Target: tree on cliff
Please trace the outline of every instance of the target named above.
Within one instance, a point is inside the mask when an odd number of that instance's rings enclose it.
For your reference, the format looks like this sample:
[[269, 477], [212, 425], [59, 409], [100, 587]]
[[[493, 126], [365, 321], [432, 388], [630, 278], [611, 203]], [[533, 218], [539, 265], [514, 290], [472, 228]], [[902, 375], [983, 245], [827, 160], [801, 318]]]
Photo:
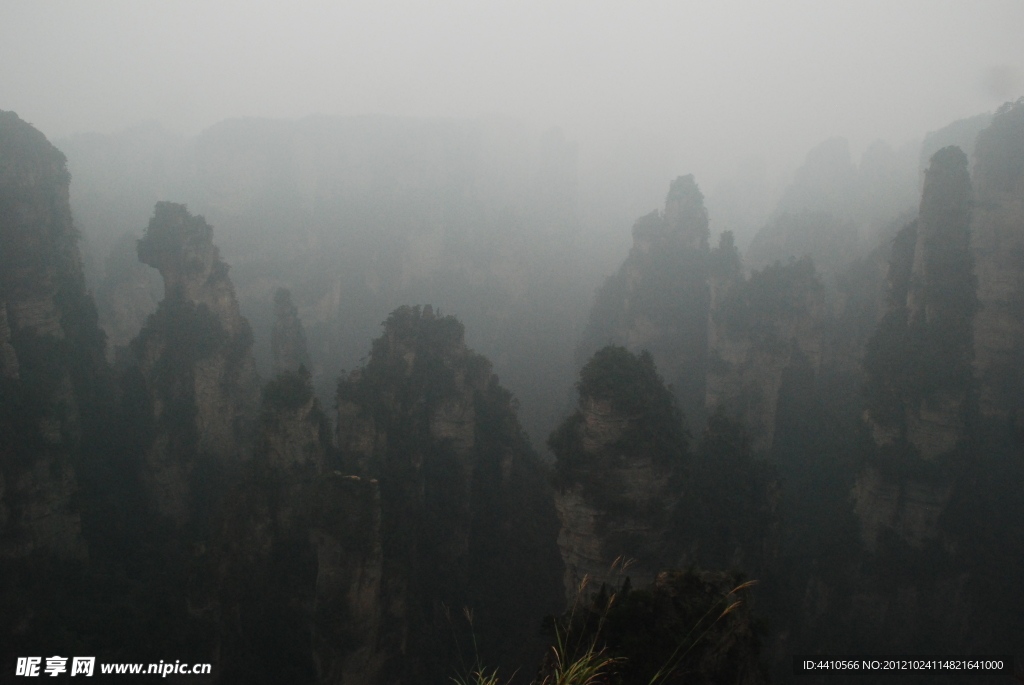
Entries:
[[[597, 352], [583, 368], [577, 385], [581, 408], [562, 423], [550, 437], [548, 444], [557, 459], [556, 465], [557, 483], [562, 486], [582, 481], [593, 495], [606, 489], [600, 485], [602, 470], [624, 459], [649, 458], [661, 466], [680, 468], [688, 453], [688, 435], [684, 426], [684, 417], [669, 387], [665, 385], [656, 369], [652, 355], [645, 350], [638, 355], [620, 346], [607, 346]], [[595, 403], [607, 403], [613, 415], [626, 420], [625, 428], [607, 448], [612, 451], [607, 454], [600, 454], [586, 450], [583, 445], [584, 406]]]

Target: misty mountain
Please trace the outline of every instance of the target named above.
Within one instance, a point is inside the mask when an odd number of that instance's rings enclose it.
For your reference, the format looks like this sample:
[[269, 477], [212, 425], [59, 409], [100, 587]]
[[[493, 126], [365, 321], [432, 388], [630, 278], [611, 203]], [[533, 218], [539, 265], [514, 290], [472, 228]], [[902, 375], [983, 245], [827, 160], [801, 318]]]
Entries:
[[[947, 140], [973, 141], [973, 160], [956, 144], [934, 149], [920, 178], [916, 147], [870, 146], [854, 165], [846, 141], [833, 138], [811, 151], [745, 255], [730, 230], [711, 240], [713, 219], [694, 175], [669, 182], [664, 206], [636, 219], [620, 267], [603, 281], [579, 221], [575, 147], [556, 131], [541, 134], [508, 122], [350, 118], [227, 121], [187, 140], [146, 126], [114, 136], [80, 136], [71, 175], [63, 153], [13, 113], [0, 113], [0, 593], [4, 657], [88, 649], [111, 661], [182, 659], [216, 665], [209, 682], [435, 683], [497, 667], [500, 682], [530, 682], [585, 654], [570, 648], [567, 635], [619, 659], [605, 664], [610, 682], [641, 683], [664, 667], [668, 682], [762, 682], [789, 678], [794, 653], [1014, 654], [1024, 633], [1018, 575], [1024, 554], [1022, 467], [1024, 100], [929, 134], [921, 150]], [[93, 266], [84, 266], [72, 202], [79, 202]]]
[[[525, 402], [524, 421], [538, 443], [554, 423], [551, 417], [567, 401], [563, 389], [572, 383], [572, 357], [563, 351], [571, 348], [595, 276], [587, 271], [589, 244], [580, 237], [576, 211], [576, 151], [557, 129], [542, 134], [506, 120], [448, 121], [376, 117], [320, 118], [292, 122], [251, 119], [225, 121], [190, 139], [177, 138], [149, 125], [110, 136], [82, 135], [63, 142], [74, 178], [72, 201], [78, 224], [93, 246], [95, 285], [102, 322], [115, 346], [125, 344], [159, 299], [158, 280], [145, 274], [126, 247], [145, 225], [154, 202], [172, 198], [217, 227], [219, 244], [229, 262], [241, 309], [253, 324], [255, 358], [264, 373], [271, 369], [269, 330], [273, 317], [273, 293], [282, 286], [288, 288], [306, 326], [314, 387], [325, 400], [339, 371], [357, 365], [367, 340], [390, 311], [404, 303], [431, 301], [466, 321], [473, 346], [495, 360], [496, 371]], [[545, 373], [535, 374], [536, 364], [546, 365]]]
[[744, 256], [752, 268], [762, 268], [774, 262], [810, 256], [820, 271], [832, 278], [869, 249], [887, 226], [914, 206], [918, 192], [917, 147], [909, 144], [896, 151], [884, 142], [878, 140], [865, 150], [858, 165], [852, 162], [847, 139], [833, 138], [820, 144], [809, 152], [803, 164], [795, 173], [791, 184], [784, 190], [772, 215], [753, 239]]

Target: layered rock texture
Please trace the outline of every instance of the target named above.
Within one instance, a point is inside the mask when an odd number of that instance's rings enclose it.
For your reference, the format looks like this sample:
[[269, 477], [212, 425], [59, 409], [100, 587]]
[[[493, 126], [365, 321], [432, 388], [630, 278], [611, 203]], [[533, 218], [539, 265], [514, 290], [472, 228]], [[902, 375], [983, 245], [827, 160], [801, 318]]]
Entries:
[[[219, 683], [440, 684], [476, 660], [526, 681], [550, 644], [539, 632], [542, 617], [576, 607], [554, 624], [587, 636], [606, 630], [606, 648], [628, 659], [619, 675], [646, 682], [707, 615], [719, 616], [699, 645], [687, 645], [684, 682], [757, 682], [758, 611], [771, 621], [767, 649], [780, 673], [790, 673], [792, 653], [1010, 653], [1023, 642], [1024, 452], [1022, 445], [1024, 351], [1024, 102], [1002, 107], [977, 139], [973, 180], [961, 149], [936, 143], [982, 122], [934, 135], [917, 219], [892, 224], [880, 246], [862, 260], [845, 255], [823, 265], [801, 254], [826, 255], [899, 204], [902, 170], [891, 192], [862, 182], [871, 158], [880, 180], [894, 157], [877, 148], [855, 169], [841, 143], [812, 154], [762, 243], [775, 255], [748, 273], [729, 233], [709, 250], [707, 213], [692, 176], [673, 181], [664, 209], [636, 222], [630, 256], [600, 292], [585, 342], [577, 408], [549, 438], [556, 460], [552, 482], [519, 426], [517, 401], [499, 383], [488, 360], [467, 348], [462, 323], [423, 306], [394, 309], [362, 366], [339, 381], [333, 417], [322, 408], [313, 387], [337, 348], [339, 312], [364, 323], [441, 274], [459, 273], [474, 288], [502, 280], [496, 292], [471, 300], [489, 306], [485, 338], [515, 330], [497, 349], [571, 325], [540, 320], [572, 302], [572, 297], [536, 317], [507, 313], [506, 304], [531, 300], [533, 271], [518, 268], [526, 253], [552, 246], [520, 239], [516, 219], [479, 209], [502, 232], [461, 239], [478, 214], [450, 218], [434, 187], [413, 198], [417, 182], [397, 184], [396, 232], [338, 231], [324, 219], [342, 205], [370, 217], [376, 202], [346, 204], [357, 195], [298, 193], [316, 206], [293, 263], [357, 236], [368, 243], [344, 254], [349, 272], [323, 260], [320, 276], [269, 296], [286, 278], [248, 276], [262, 303], [271, 380], [260, 388], [250, 330], [208, 223], [179, 204], [159, 202], [142, 239], [123, 238], [110, 264], [103, 316], [118, 350], [112, 369], [82, 273], [63, 157], [42, 135], [10, 113], [0, 113], [0, 657], [94, 653], [104, 662], [211, 661]], [[241, 227], [269, 183], [252, 181], [244, 164], [224, 169], [228, 182], [210, 197]], [[535, 350], [572, 347], [556, 336], [518, 351], [537, 376], [565, 365]], [[164, 300], [139, 328], [153, 268], [164, 280]], [[738, 569], [761, 581], [750, 613]], [[322, 326], [307, 341], [299, 313]], [[544, 206], [564, 211], [564, 187]], [[554, 165], [569, 152], [553, 141]], [[272, 234], [243, 232], [255, 244]], [[275, 165], [261, 156], [260, 178]]]
[[[823, 653], [855, 645], [862, 651], [973, 650], [986, 642], [1010, 647], [1021, 633], [1019, 592], [1012, 579], [1024, 557], [1024, 533], [1012, 515], [1024, 500], [1020, 418], [1020, 312], [1019, 205], [1024, 154], [1024, 103], [1003, 106], [978, 136], [973, 180], [966, 155], [957, 147], [934, 146], [950, 130], [928, 138], [932, 155], [924, 174], [918, 213], [881, 227], [880, 219], [894, 216], [904, 189], [861, 207], [857, 175], [843, 149], [833, 156], [823, 147], [817, 161], [838, 174], [812, 179], [813, 159], [784, 201], [807, 207], [772, 219], [779, 225], [762, 236], [762, 249], [775, 237], [775, 262], [748, 273], [729, 232], [707, 254], [702, 278], [688, 294], [708, 297], [702, 407], [709, 421], [700, 442], [672, 472], [622, 447], [639, 412], [622, 411], [581, 389], [579, 411], [551, 437], [558, 464], [567, 596], [584, 574], [608, 580], [608, 570], [619, 555], [637, 558], [630, 570], [642, 583], [653, 579], [658, 564], [747, 569], [764, 580], [764, 599], [779, 627], [768, 652], [781, 674], [787, 655], [804, 650]], [[622, 270], [601, 292], [591, 321], [612, 321], [609, 292], [640, 293], [625, 286], [651, 277], [654, 262], [640, 262], [639, 226], [634, 231], [634, 248]], [[862, 257], [857, 256], [866, 225], [879, 233], [880, 245]], [[832, 233], [811, 209], [852, 223]], [[644, 348], [627, 336], [640, 328], [635, 317], [614, 340]], [[621, 297], [618, 311], [629, 311], [636, 298]], [[821, 268], [802, 252], [831, 259]], [[668, 518], [637, 517], [641, 507]]]
[[709, 408], [722, 407], [742, 419], [752, 437], [754, 450], [764, 453], [772, 446], [776, 422], [776, 411], [784, 375], [792, 367], [806, 367], [814, 375], [821, 367], [827, 312], [824, 290], [809, 258], [783, 266], [777, 263], [744, 279], [735, 266], [738, 261], [733, 247], [726, 237], [715, 251], [716, 270], [712, 278], [714, 301], [708, 324], [710, 358], [708, 364], [705, 402]]
[[200, 491], [210, 485], [209, 480], [227, 465], [250, 459], [253, 428], [259, 404], [259, 382], [251, 352], [251, 333], [247, 321], [241, 316], [226, 266], [212, 240], [212, 229], [202, 217], [191, 216], [182, 204], [157, 203], [154, 216], [138, 246], [139, 260], [158, 269], [164, 279], [165, 297], [132, 344], [132, 352], [152, 410], [154, 429], [142, 472], [152, 504], [159, 512], [181, 526], [193, 519]]
[[599, 350], [580, 373], [578, 409], [550, 437], [549, 445], [557, 458], [555, 500], [562, 526], [558, 542], [566, 568], [563, 583], [568, 602], [574, 602], [586, 577], [596, 586], [605, 581], [614, 585], [625, 575], [640, 588], [653, 582], [661, 570], [692, 566], [741, 568], [762, 571], [770, 567], [775, 550], [776, 487], [769, 469], [753, 461], [744, 428], [719, 412], [711, 415], [697, 450], [691, 454], [682, 415], [672, 394], [659, 377], [649, 352], [634, 355], [624, 348], [611, 346]]
[[383, 605], [380, 590], [382, 568], [380, 491], [377, 482], [338, 471], [328, 421], [312, 391], [309, 374], [304, 370], [282, 372], [266, 385], [252, 460], [236, 469], [217, 512], [211, 547], [209, 599], [219, 612], [219, 651], [222, 676], [230, 682], [257, 682], [378, 683], [389, 654], [380, 651], [377, 641]]
[[[499, 385], [486, 359], [465, 348], [462, 325], [455, 318], [438, 316], [428, 307], [402, 307], [390, 315], [366, 365], [341, 381], [338, 388], [338, 441], [344, 468], [380, 482], [383, 569], [379, 588], [384, 614], [377, 644], [390, 655], [384, 681], [391, 683], [443, 682], [458, 665], [451, 662], [453, 649], [470, 647], [468, 627], [458, 611], [469, 608], [482, 662], [501, 666], [537, 662], [544, 649], [537, 635], [538, 620], [561, 607], [561, 566], [555, 542], [558, 526], [549, 488], [539, 463], [515, 417], [515, 399]], [[452, 633], [464, 635], [462, 644], [451, 644]]]
[[[1010, 589], [1024, 550], [1020, 526], [1004, 517], [1022, 501], [1021, 445], [1012, 428], [1012, 404], [991, 404], [1001, 411], [983, 409], [998, 396], [986, 390], [985, 365], [976, 361], [975, 348], [1001, 339], [993, 332], [1009, 310], [995, 298], [986, 322], [981, 280], [1009, 273], [994, 250], [979, 249], [974, 227], [993, 228], [994, 204], [982, 201], [972, 187], [966, 155], [956, 146], [935, 151], [925, 176], [919, 218], [903, 227], [893, 238], [886, 285], [887, 308], [866, 345], [864, 364], [865, 435], [871, 444], [860, 448], [860, 464], [850, 488], [854, 521], [862, 552], [847, 556], [847, 568], [813, 573], [805, 586], [808, 600], [802, 613], [803, 625], [819, 632], [813, 640], [822, 645], [848, 640], [871, 624], [872, 638], [861, 642], [868, 648], [972, 650], [983, 644], [1010, 646], [1021, 633], [1018, 593]], [[1007, 106], [979, 138], [974, 188], [978, 189], [995, 151], [980, 145], [1013, 106]], [[989, 248], [998, 230], [988, 231]]]
[[677, 544], [670, 539], [672, 513], [678, 503], [683, 469], [688, 456], [688, 440], [676, 401], [657, 374], [652, 356], [646, 352], [637, 357], [622, 347], [609, 346], [598, 351], [581, 372], [578, 409], [551, 437], [548, 443], [557, 458], [557, 485], [556, 503], [562, 526], [558, 541], [565, 567], [564, 586], [568, 601], [573, 601], [585, 576], [599, 583], [616, 576], [625, 560], [630, 562], [626, 571], [638, 584], [651, 583], [659, 571], [676, 563]]
[[[482, 657], [511, 671], [539, 660], [546, 645], [537, 630], [543, 615], [561, 610], [561, 565], [555, 544], [557, 521], [545, 476], [515, 416], [515, 400], [497, 384], [487, 361], [466, 349], [458, 321], [407, 308], [395, 313], [365, 368], [343, 384], [341, 454], [312, 389], [301, 321], [286, 292], [280, 294], [274, 336], [279, 372], [261, 391], [250, 351], [251, 335], [207, 223], [180, 205], [160, 202], [138, 248], [139, 259], [161, 272], [166, 296], [118, 360], [116, 374], [107, 366], [95, 310], [85, 292], [67, 200], [68, 177], [61, 156], [33, 128], [6, 114], [0, 117], [0, 213], [3, 242], [0, 300], [0, 535], [3, 656], [90, 652], [105, 660], [155, 662], [167, 656], [215, 664], [213, 678], [195, 682], [307, 682], [356, 684], [447, 682], [477, 637]], [[469, 608], [474, 624], [456, 624], [461, 607]]]
[[106, 503], [96, 491], [111, 444], [111, 384], [104, 361], [104, 336], [97, 326], [95, 307], [85, 288], [78, 244], [68, 201], [69, 178], [63, 155], [38, 131], [11, 112], [0, 112], [0, 657], [6, 664], [47, 639], [54, 650], [65, 643], [55, 625], [71, 634], [83, 628], [80, 599], [88, 602], [93, 588], [83, 580], [83, 570], [104, 546], [94, 533], [97, 522], [103, 519]]
[[82, 383], [98, 372], [104, 339], [96, 327], [94, 306], [85, 291], [76, 231], [73, 226], [68, 201], [69, 178], [63, 155], [40, 133], [11, 112], [0, 112], [0, 366], [3, 406], [0, 418], [3, 433], [0, 478], [0, 556], [10, 559], [26, 557], [36, 552], [61, 558], [84, 558], [87, 553], [79, 514], [71, 507], [71, 498], [78, 488], [74, 462], [81, 448], [83, 426], [82, 403], [89, 401]]
[[156, 553], [176, 588], [168, 613], [181, 621], [171, 632], [176, 638], [192, 635], [194, 653], [217, 663], [219, 682], [380, 683], [394, 651], [378, 639], [386, 598], [381, 594], [383, 530], [378, 482], [340, 471], [329, 422], [314, 395], [309, 372], [302, 362], [304, 332], [286, 291], [279, 298], [280, 372], [261, 391], [250, 351], [249, 323], [240, 315], [228, 271], [212, 241], [212, 228], [181, 205], [160, 202], [138, 249], [140, 259], [159, 269], [165, 280], [165, 298], [130, 347], [134, 363], [122, 371], [124, 390], [142, 400], [134, 403], [135, 421], [141, 427], [136, 472], [146, 494], [141, 505], [147, 511], [149, 532], [161, 544]]

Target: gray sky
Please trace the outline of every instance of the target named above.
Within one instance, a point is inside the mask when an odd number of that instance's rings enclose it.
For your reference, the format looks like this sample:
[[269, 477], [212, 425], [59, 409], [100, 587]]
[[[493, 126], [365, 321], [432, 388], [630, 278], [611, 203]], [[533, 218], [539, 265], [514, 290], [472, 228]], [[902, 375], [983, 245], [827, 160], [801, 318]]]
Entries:
[[189, 136], [227, 117], [375, 113], [466, 118], [495, 113], [519, 118], [543, 128], [558, 126], [581, 145], [581, 165], [612, 163], [618, 155], [654, 155], [667, 174], [694, 172], [705, 187], [747, 158], [765, 159], [776, 174], [793, 167], [813, 144], [833, 135], [847, 135], [856, 154], [877, 137], [897, 145], [959, 118], [987, 110], [1024, 93], [1024, 0], [822, 0], [629, 2], [529, 0], [511, 2], [378, 0], [373, 2], [310, 1], [276, 2], [199, 0], [89, 1], [0, 0], [0, 108], [16, 111], [53, 139], [80, 131], [110, 132], [145, 119]]

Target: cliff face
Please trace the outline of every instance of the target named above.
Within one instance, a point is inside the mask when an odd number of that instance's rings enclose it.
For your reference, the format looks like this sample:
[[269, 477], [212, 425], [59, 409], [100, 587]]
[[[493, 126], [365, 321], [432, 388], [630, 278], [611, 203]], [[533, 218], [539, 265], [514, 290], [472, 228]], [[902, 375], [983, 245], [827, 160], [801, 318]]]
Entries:
[[469, 644], [451, 645], [448, 637], [457, 627], [445, 608], [469, 607], [474, 613], [474, 626], [483, 662], [502, 666], [535, 662], [543, 650], [536, 633], [537, 620], [560, 607], [559, 567], [556, 544], [557, 522], [543, 473], [515, 417], [515, 402], [491, 374], [489, 362], [465, 348], [462, 325], [452, 317], [439, 317], [429, 307], [396, 309], [386, 322], [384, 334], [374, 342], [368, 363], [338, 384], [338, 440], [344, 467], [380, 482], [383, 541], [380, 598], [384, 611], [377, 645], [392, 656], [386, 667], [386, 682], [443, 682], [455, 669], [447, 656]]
[[741, 418], [752, 439], [754, 452], [765, 452], [772, 446], [776, 423], [776, 411], [784, 375], [788, 369], [805, 365], [815, 375], [821, 367], [827, 312], [824, 291], [810, 260], [806, 258], [786, 265], [776, 264], [743, 279], [736, 268], [726, 266], [738, 262], [738, 257], [730, 258], [727, 253], [735, 249], [724, 240], [713, 258], [726, 269], [712, 277], [714, 307], [710, 313], [708, 328], [710, 357], [708, 365], [706, 403], [709, 408], [721, 407]]
[[647, 349], [671, 386], [691, 426], [700, 426], [711, 411], [720, 406], [742, 418], [756, 452], [765, 452], [772, 446], [778, 398], [785, 370], [795, 365], [809, 365], [816, 374], [821, 366], [827, 322], [825, 291], [809, 258], [785, 265], [775, 264], [745, 279], [743, 267], [731, 233], [725, 232], [717, 249], [708, 249], [708, 221], [701, 194], [691, 175], [672, 182], [664, 213], [654, 213], [638, 220], [633, 229], [634, 246], [619, 271], [600, 288], [579, 354], [588, 354], [609, 341], [635, 352]]
[[990, 127], [978, 134], [974, 175], [976, 202], [971, 229], [971, 248], [974, 256], [979, 308], [974, 328], [975, 367], [980, 387], [980, 410], [985, 416], [1012, 420], [1019, 430], [1024, 429], [1024, 164], [1024, 100], [1001, 107], [992, 120]]
[[[135, 510], [142, 542], [127, 557], [143, 570], [133, 580], [142, 589], [140, 601], [165, 625], [162, 638], [197, 660], [213, 661], [219, 682], [301, 682], [370, 684], [382, 682], [384, 666], [396, 653], [378, 640], [383, 610], [381, 501], [377, 481], [341, 473], [327, 418], [314, 395], [309, 373], [303, 365], [290, 363], [260, 391], [250, 350], [251, 337], [207, 223], [178, 204], [159, 203], [144, 237], [138, 243], [139, 259], [159, 269], [165, 280], [165, 298], [130, 347], [131, 359], [120, 359], [126, 422], [135, 440], [124, 478], [137, 477], [144, 490]], [[285, 293], [278, 329], [290, 337], [282, 344], [292, 359], [301, 354], [302, 326]], [[144, 645], [157, 638], [146, 631], [132, 638]]]
[[88, 630], [81, 606], [97, 593], [87, 574], [106, 543], [101, 532], [106, 503], [96, 492], [101, 473], [109, 462], [112, 434], [109, 414], [113, 401], [104, 356], [104, 337], [97, 325], [95, 307], [85, 288], [78, 245], [68, 200], [69, 179], [63, 155], [38, 131], [11, 112], [0, 112], [0, 659], [11, 665], [17, 656], [65, 647]]
[[[581, 372], [579, 408], [551, 437], [548, 444], [558, 459], [556, 505], [562, 526], [558, 541], [565, 567], [564, 588], [568, 601], [573, 602], [586, 575], [596, 583], [614, 579], [619, 572], [628, 574], [638, 584], [652, 583], [658, 571], [674, 565], [678, 545], [669, 540], [671, 515], [678, 502], [681, 473], [689, 452], [681, 414], [670, 391], [662, 383], [649, 352], [636, 356], [621, 347], [607, 347], [597, 352]], [[627, 569], [622, 570], [622, 561], [632, 560]]]
[[220, 669], [227, 681], [367, 684], [380, 682], [380, 674], [389, 654], [379, 651], [377, 642], [382, 612], [380, 585], [382, 568], [379, 488], [377, 482], [336, 471], [328, 421], [312, 392], [308, 372], [285, 371], [266, 385], [252, 461], [236, 469], [218, 510], [209, 566], [214, 582], [209, 595], [219, 616]]
[[[987, 642], [1013, 648], [1021, 633], [1021, 599], [1015, 586], [1024, 554], [1021, 529], [1014, 515], [1022, 502], [1021, 418], [1024, 291], [1018, 286], [1024, 166], [1024, 103], [1004, 106], [978, 139], [973, 191], [966, 155], [953, 146], [936, 150], [925, 176], [917, 219], [890, 224], [880, 247], [844, 271], [833, 264], [823, 283], [810, 259], [777, 263], [747, 276], [729, 233], [707, 256], [708, 354], [705, 400], [711, 418], [701, 442], [674, 472], [627, 446], [643, 412], [622, 409], [606, 396], [581, 391], [578, 411], [551, 438], [561, 480], [557, 503], [563, 526], [559, 542], [567, 568], [565, 590], [573, 598], [582, 575], [607, 580], [619, 555], [637, 558], [626, 574], [647, 582], [659, 567], [695, 562], [712, 568], [741, 567], [760, 578], [779, 629], [771, 649], [778, 660], [795, 652], [970, 651]], [[622, 271], [602, 291], [592, 320], [622, 323], [615, 312], [631, 312], [641, 296], [627, 287], [649, 277], [654, 267], [636, 257], [652, 243], [641, 240], [661, 218], [656, 214], [637, 223], [634, 250]], [[780, 493], [768, 470], [751, 458], [755, 454], [769, 458], [785, 486]], [[620, 326], [619, 341], [642, 329], [636, 317]]]
[[145, 235], [138, 243], [139, 259], [159, 270], [165, 281], [165, 297], [131, 346], [152, 410], [155, 423], [142, 474], [155, 509], [181, 526], [195, 514], [197, 487], [210, 487], [210, 477], [232, 462], [248, 460], [259, 397], [258, 379], [251, 353], [251, 331], [239, 312], [226, 266], [212, 242], [212, 230], [201, 217], [192, 217], [183, 205], [159, 202]]
[[909, 443], [925, 461], [952, 451], [962, 436], [967, 415], [966, 401], [972, 384], [973, 339], [972, 324], [977, 308], [973, 257], [970, 251], [970, 214], [973, 201], [966, 157], [959, 148], [948, 147], [936, 153], [926, 175], [919, 220], [903, 229], [894, 242], [888, 278], [889, 308], [869, 343], [864, 365], [867, 373], [868, 419], [875, 441], [881, 446]]
[[88, 556], [79, 513], [71, 502], [79, 487], [74, 462], [82, 450], [83, 430], [89, 432], [89, 407], [84, 418], [82, 403], [90, 401], [84, 384], [102, 368], [103, 338], [95, 323], [95, 309], [84, 288], [77, 233], [72, 224], [68, 195], [69, 178], [63, 155], [39, 132], [12, 112], [0, 112], [0, 436], [0, 558], [17, 559], [36, 554], [82, 559]]
[[934, 154], [926, 174], [918, 220], [903, 226], [892, 242], [886, 286], [887, 309], [866, 346], [864, 357], [865, 436], [870, 441], [858, 450], [858, 467], [850, 486], [853, 519], [849, 531], [837, 527], [835, 535], [859, 536], [859, 550], [844, 552], [845, 561], [826, 572], [810, 573], [799, 623], [817, 635], [803, 639], [826, 651], [831, 644], [858, 642], [865, 649], [970, 651], [980, 644], [1014, 645], [1020, 634], [1020, 603], [1011, 589], [1018, 574], [1022, 548], [1019, 525], [1004, 517], [1022, 501], [1020, 445], [1005, 419], [976, 411], [980, 378], [973, 376], [974, 345], [981, 339], [977, 322], [981, 315], [975, 289], [987, 267], [976, 265], [972, 231], [985, 204], [975, 198], [967, 171], [967, 158], [958, 147], [945, 147]]
[[739, 568], [758, 573], [770, 567], [777, 552], [776, 514], [777, 488], [769, 468], [754, 460], [744, 428], [718, 411], [710, 416], [697, 449], [691, 453], [681, 414], [672, 393], [662, 382], [648, 353], [635, 356], [624, 348], [609, 346], [597, 352], [580, 373], [578, 410], [551, 435], [549, 445], [557, 458], [555, 500], [562, 526], [558, 542], [566, 568], [563, 585], [570, 604], [577, 598], [582, 580], [588, 576], [596, 588], [603, 581], [615, 586], [621, 576], [628, 576], [639, 588], [653, 582], [661, 570], [699, 565], [706, 568]]
[[701, 193], [691, 175], [677, 178], [670, 186], [664, 212], [655, 212], [638, 220], [633, 229], [633, 246], [619, 271], [608, 280], [599, 291], [583, 343], [578, 351], [580, 364], [598, 348], [610, 343], [624, 346], [632, 351], [649, 350], [668, 382], [672, 383], [686, 416], [696, 420], [703, 416], [704, 380], [707, 363], [708, 261], [708, 219]]

